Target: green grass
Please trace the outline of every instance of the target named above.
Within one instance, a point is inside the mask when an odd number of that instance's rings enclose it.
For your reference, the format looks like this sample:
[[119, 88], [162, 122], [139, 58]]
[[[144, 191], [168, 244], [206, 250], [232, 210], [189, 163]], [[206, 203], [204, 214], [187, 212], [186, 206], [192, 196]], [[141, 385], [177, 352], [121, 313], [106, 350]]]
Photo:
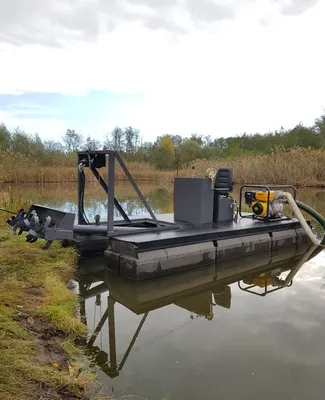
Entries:
[[81, 335], [85, 334], [85, 327], [74, 314], [77, 307], [77, 298], [75, 293], [71, 291], [67, 291], [66, 286], [62, 284], [62, 282], [54, 277], [46, 277], [44, 284], [47, 293], [44, 304], [38, 308], [37, 315], [43, 317], [57, 329], [61, 330], [71, 335], [81, 336]]
[[75, 378], [65, 371], [58, 370], [49, 363], [39, 358], [39, 351], [40, 347], [35, 338], [26, 328], [24, 329], [19, 322], [14, 320], [17, 313], [6, 307], [0, 306], [0, 378], [0, 397], [2, 400], [29, 399], [36, 399], [40, 398], [40, 388], [47, 387], [57, 390], [64, 390], [77, 396], [81, 393], [82, 385]]
[[[78, 365], [73, 361], [76, 357], [85, 361], [80, 350], [74, 343], [75, 339], [86, 334], [86, 328], [79, 320], [76, 314], [77, 306], [77, 295], [66, 287], [69, 281], [73, 277], [76, 265], [76, 254], [74, 250], [61, 248], [57, 245], [47, 251], [42, 250], [41, 243], [30, 244], [25, 242], [24, 238], [11, 236], [8, 232], [0, 231], [0, 399], [5, 400], [11, 400], [40, 399], [46, 393], [55, 393], [60, 395], [62, 399], [81, 398], [84, 394], [84, 390], [91, 384], [93, 377], [86, 367], [84, 373], [80, 373]], [[56, 360], [56, 353], [46, 351], [46, 344], [42, 338], [42, 330], [51, 332], [52, 343], [60, 350], [62, 360]], [[29, 315], [33, 320], [33, 329], [27, 324], [22, 315]]]

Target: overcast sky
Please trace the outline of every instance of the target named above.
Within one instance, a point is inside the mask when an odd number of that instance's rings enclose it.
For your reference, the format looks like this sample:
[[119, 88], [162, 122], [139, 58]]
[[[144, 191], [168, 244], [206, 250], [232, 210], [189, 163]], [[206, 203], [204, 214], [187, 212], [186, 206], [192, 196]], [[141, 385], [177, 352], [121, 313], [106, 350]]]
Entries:
[[19, 126], [31, 133], [38, 132], [43, 139], [60, 138], [67, 128], [75, 129], [84, 134], [99, 138], [115, 126], [133, 126], [139, 128], [144, 139], [153, 140], [157, 135], [168, 133], [187, 135], [196, 132], [216, 137], [259, 132], [291, 127], [300, 122], [310, 124], [325, 111], [325, 60], [324, 51], [325, 29], [325, 0], [0, 0], [0, 119], [10, 127]]

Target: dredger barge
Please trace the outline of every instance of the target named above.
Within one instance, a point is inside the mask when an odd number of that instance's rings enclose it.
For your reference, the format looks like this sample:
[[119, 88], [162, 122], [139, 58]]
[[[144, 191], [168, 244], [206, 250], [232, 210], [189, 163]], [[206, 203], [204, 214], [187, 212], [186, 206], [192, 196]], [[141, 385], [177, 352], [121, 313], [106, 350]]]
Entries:
[[[199, 267], [266, 251], [275, 253], [278, 249], [301, 244], [310, 241], [317, 245], [317, 240], [310, 229], [310, 223], [303, 218], [298, 206], [308, 212], [325, 226], [324, 219], [316, 212], [296, 199], [297, 194], [294, 185], [241, 185], [238, 201], [231, 195], [235, 181], [232, 169], [224, 168], [217, 171], [209, 170], [204, 177], [176, 177], [174, 183], [174, 213], [156, 216], [138, 186], [118, 152], [109, 150], [77, 152], [78, 182], [78, 206], [77, 215], [33, 203], [27, 212], [22, 209], [8, 221], [16, 235], [27, 231], [27, 241], [32, 243], [40, 239], [45, 239], [45, 248], [49, 247], [53, 241], [61, 241], [64, 246], [75, 246], [81, 253], [90, 252], [104, 252], [106, 267], [117, 274], [135, 280], [141, 280], [191, 268]], [[115, 196], [115, 169], [117, 162], [125, 174], [147, 211], [149, 217], [141, 218], [130, 218]], [[87, 217], [84, 206], [86, 179], [85, 169], [91, 172], [107, 195], [107, 214], [104, 219], [98, 214], [91, 222]], [[108, 168], [108, 179], [104, 179], [99, 170]], [[291, 209], [284, 216], [284, 206], [289, 203]]]

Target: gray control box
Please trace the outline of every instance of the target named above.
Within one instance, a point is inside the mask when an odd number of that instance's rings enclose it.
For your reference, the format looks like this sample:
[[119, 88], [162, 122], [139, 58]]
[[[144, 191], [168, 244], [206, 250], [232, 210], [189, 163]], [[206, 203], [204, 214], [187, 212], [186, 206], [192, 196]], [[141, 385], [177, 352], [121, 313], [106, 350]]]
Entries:
[[216, 199], [214, 207], [215, 207], [215, 214], [214, 216], [215, 222], [233, 221], [233, 209], [232, 207], [233, 201], [230, 197], [225, 197], [221, 196]]
[[174, 185], [174, 217], [175, 221], [182, 221], [198, 225], [208, 223], [212, 223], [213, 219], [213, 197], [212, 182], [210, 178], [175, 178]]

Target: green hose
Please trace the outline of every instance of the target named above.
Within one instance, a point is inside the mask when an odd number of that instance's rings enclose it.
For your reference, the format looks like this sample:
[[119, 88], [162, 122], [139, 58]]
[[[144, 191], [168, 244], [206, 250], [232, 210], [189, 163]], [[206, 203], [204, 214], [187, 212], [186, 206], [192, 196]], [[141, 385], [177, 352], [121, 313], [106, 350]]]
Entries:
[[[325, 218], [321, 215], [315, 210], [306, 204], [298, 200], [295, 200], [298, 207], [303, 211], [304, 211], [315, 219], [316, 221], [320, 223], [324, 230], [325, 230]], [[312, 259], [322, 251], [325, 245], [325, 235], [319, 247], [316, 248], [310, 256], [309, 255], [308, 261]]]
[[296, 200], [296, 203], [299, 208], [307, 213], [313, 217], [316, 221], [320, 223], [324, 230], [325, 230], [325, 218], [321, 215], [315, 210], [309, 206], [302, 202], [298, 200]]

